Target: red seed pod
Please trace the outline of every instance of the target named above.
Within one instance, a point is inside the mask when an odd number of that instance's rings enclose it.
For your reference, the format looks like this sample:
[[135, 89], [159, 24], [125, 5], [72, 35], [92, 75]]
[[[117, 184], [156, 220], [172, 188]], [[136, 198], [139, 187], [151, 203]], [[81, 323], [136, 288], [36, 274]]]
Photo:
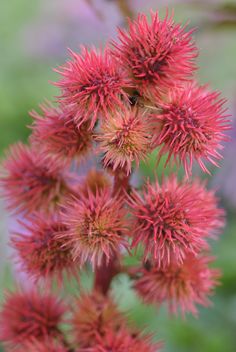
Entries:
[[88, 196], [88, 191], [92, 192], [92, 193], [96, 194], [97, 191], [101, 191], [105, 189], [110, 189], [112, 184], [111, 178], [101, 169], [102, 170], [91, 169], [87, 174], [80, 186], [79, 189], [79, 194], [83, 193], [84, 194]]
[[69, 184], [72, 180], [72, 175], [64, 171], [64, 165], [57, 157], [46, 154], [42, 149], [37, 149], [24, 145], [21, 143], [17, 143], [10, 148], [6, 159], [3, 164], [4, 169], [0, 179], [0, 184], [3, 191], [3, 195], [8, 203], [9, 209], [19, 212], [31, 213], [38, 210], [48, 213], [58, 208], [60, 203], [71, 191]]
[[126, 78], [116, 63], [109, 54], [106, 48], [103, 54], [101, 51], [93, 49], [89, 52], [87, 48], [83, 47], [81, 55], [70, 51], [72, 60], [69, 61], [57, 71], [63, 78], [55, 84], [61, 88], [62, 93], [59, 99], [62, 102], [66, 104], [71, 108], [75, 115], [74, 119], [79, 128], [86, 120], [90, 123], [90, 127], [93, 128], [99, 116], [108, 117], [110, 113], [118, 108], [118, 107], [123, 108], [123, 104], [122, 100], [127, 96], [123, 89], [127, 86]]
[[85, 347], [92, 346], [95, 342], [98, 337], [99, 336], [103, 337], [106, 333], [106, 329], [117, 331], [123, 323], [125, 319], [119, 311], [116, 305], [110, 297], [105, 296], [98, 292], [93, 292], [89, 294], [82, 294], [76, 301], [73, 310], [73, 314], [71, 322], [73, 335], [76, 341], [80, 346]]
[[[48, 339], [45, 341], [41, 341], [35, 340], [30, 342], [26, 342], [16, 349], [14, 349], [14, 352], [61, 352], [68, 352], [68, 348], [66, 348], [62, 343], [52, 340]], [[6, 352], [12, 352], [12, 349], [7, 349]]]
[[134, 288], [145, 303], [159, 305], [166, 302], [171, 313], [177, 314], [179, 309], [184, 317], [185, 312], [190, 312], [194, 315], [198, 314], [196, 305], [210, 306], [209, 296], [213, 294], [213, 291], [218, 282], [220, 275], [220, 270], [208, 267], [214, 258], [207, 255], [200, 255], [195, 257], [193, 254], [188, 254], [185, 258], [182, 264], [178, 264], [174, 261], [163, 269], [156, 267], [155, 264], [149, 264], [138, 272], [139, 278], [135, 281]]
[[37, 113], [36, 111], [32, 111], [30, 115], [33, 117], [34, 121], [32, 128], [33, 132], [31, 136], [31, 142], [37, 147], [43, 145], [46, 153], [55, 155], [69, 162], [73, 159], [78, 161], [83, 160], [88, 153], [92, 151], [92, 133], [89, 129], [89, 123], [87, 122], [81, 125], [79, 129], [74, 121], [74, 114], [67, 108], [62, 106], [57, 108], [48, 102], [40, 105], [42, 112], [42, 114]]
[[123, 169], [127, 174], [131, 174], [132, 163], [135, 162], [139, 166], [139, 161], [145, 159], [150, 150], [151, 134], [150, 135], [151, 128], [149, 123], [144, 114], [134, 110], [127, 109], [125, 112], [118, 112], [108, 118], [110, 119], [105, 120], [101, 127], [101, 131], [97, 138], [101, 151], [105, 154], [103, 159], [105, 167], [112, 167], [113, 171], [119, 168]]
[[186, 26], [183, 27], [179, 24], [175, 24], [173, 20], [173, 15], [168, 18], [168, 12], [165, 18], [161, 20], [158, 13], [151, 13], [151, 23], [148, 23], [147, 17], [141, 13], [136, 21], [129, 21], [129, 26], [128, 30], [119, 29], [119, 42], [113, 42], [113, 54], [120, 64], [126, 71], [130, 78], [130, 82], [142, 93], [149, 97], [155, 92], [159, 97], [169, 89], [191, 78], [196, 67], [194, 61], [197, 55], [197, 51], [192, 39], [191, 35], [194, 30], [186, 31]]
[[169, 265], [170, 261], [174, 260], [178, 263], [183, 262], [187, 252], [196, 253], [208, 247], [206, 238], [216, 233], [224, 225], [223, 216], [223, 210], [217, 208], [217, 200], [213, 193], [205, 189], [204, 185], [197, 180], [192, 182], [183, 181], [179, 182], [175, 176], [165, 179], [161, 186], [157, 181], [153, 185], [148, 182], [141, 195], [135, 190], [129, 198], [129, 202], [133, 219], [133, 223], [131, 231], [132, 243], [132, 247], [136, 247], [140, 244], [144, 245], [145, 251], [144, 255], [145, 259], [152, 257], [158, 267], [164, 267]]
[[162, 346], [162, 343], [158, 342], [159, 343], [151, 343], [151, 336], [147, 335], [143, 335], [139, 332], [131, 332], [123, 327], [117, 331], [112, 330], [108, 330], [105, 336], [98, 336], [97, 341], [92, 347], [80, 351], [83, 352], [111, 352], [109, 351], [118, 352], [158, 352]]
[[74, 261], [72, 257], [72, 247], [65, 244], [61, 234], [66, 232], [67, 228], [60, 218], [55, 216], [47, 217], [43, 214], [39, 213], [35, 213], [25, 222], [21, 221], [22, 228], [21, 232], [16, 234], [12, 238], [12, 246], [16, 249], [18, 256], [18, 260], [23, 270], [36, 280], [45, 279], [48, 283], [55, 277], [60, 285], [63, 280], [63, 273], [65, 272], [70, 276], [76, 276], [79, 265], [78, 261]]
[[225, 100], [220, 98], [219, 92], [209, 92], [206, 86], [198, 86], [193, 81], [181, 89], [175, 89], [170, 91], [167, 101], [158, 103], [160, 109], [158, 113], [153, 112], [152, 117], [155, 132], [153, 137], [154, 147], [161, 146], [159, 153], [159, 159], [163, 154], [168, 154], [166, 165], [171, 160], [183, 165], [187, 176], [191, 174], [192, 167], [194, 159], [198, 162], [202, 170], [209, 173], [204, 161], [207, 161], [218, 167], [218, 160], [223, 157], [218, 152], [223, 149], [222, 142], [228, 140], [224, 132], [229, 129], [229, 121], [223, 107]]
[[59, 327], [63, 320], [63, 315], [65, 312], [65, 306], [59, 299], [51, 294], [47, 293], [41, 294], [35, 290], [25, 292], [21, 291], [7, 294], [2, 308], [0, 314], [0, 340], [8, 345], [16, 347], [16, 345], [36, 340], [46, 340], [49, 338], [53, 338], [60, 337], [61, 333]]
[[63, 237], [65, 243], [73, 247], [72, 252], [74, 260], [79, 259], [82, 264], [89, 260], [94, 268], [101, 265], [104, 255], [107, 262], [117, 253], [123, 248], [127, 248], [127, 244], [125, 236], [127, 233], [126, 209], [124, 208], [122, 198], [112, 196], [110, 189], [98, 190], [95, 195], [89, 188], [84, 194], [81, 194], [80, 198], [75, 198], [67, 203], [64, 208], [63, 220], [68, 229]]

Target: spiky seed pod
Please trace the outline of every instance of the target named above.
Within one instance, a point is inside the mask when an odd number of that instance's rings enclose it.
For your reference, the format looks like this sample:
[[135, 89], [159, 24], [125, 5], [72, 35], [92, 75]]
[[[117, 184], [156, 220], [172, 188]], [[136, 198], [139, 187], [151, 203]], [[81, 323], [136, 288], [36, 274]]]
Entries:
[[168, 266], [162, 269], [150, 264], [145, 267], [138, 272], [139, 278], [135, 281], [134, 286], [135, 289], [140, 296], [146, 303], [159, 305], [166, 302], [171, 313], [177, 314], [179, 309], [184, 317], [186, 312], [190, 312], [194, 315], [197, 315], [197, 305], [209, 306], [210, 302], [209, 297], [213, 292], [216, 285], [218, 285], [218, 280], [220, 276], [220, 270], [208, 267], [214, 258], [207, 255], [194, 256], [193, 254], [188, 254], [180, 265], [175, 262], [171, 262]]
[[75, 121], [79, 127], [86, 121], [88, 121], [91, 128], [94, 126], [97, 120], [98, 116], [108, 117], [110, 113], [118, 108], [118, 107], [123, 108], [123, 102], [120, 100], [125, 98], [126, 94], [123, 88], [127, 86], [126, 80], [125, 76], [109, 54], [107, 49], [103, 52], [93, 49], [89, 51], [86, 47], [82, 47], [82, 53], [78, 54], [70, 51], [71, 56], [71, 60], [69, 61], [57, 71], [63, 78], [55, 84], [62, 89], [62, 93], [60, 98], [60, 101], [68, 105], [75, 114]]
[[8, 153], [7, 158], [3, 163], [3, 171], [0, 180], [0, 184], [3, 191], [3, 195], [8, 203], [9, 209], [19, 212], [31, 213], [38, 210], [46, 212], [54, 211], [55, 209], [59, 207], [59, 204], [71, 191], [69, 184], [73, 177], [68, 173], [64, 172], [61, 160], [53, 156], [44, 153], [42, 149], [35, 149], [21, 143], [17, 143], [11, 147]]
[[101, 150], [104, 154], [104, 163], [105, 167], [112, 167], [114, 172], [117, 168], [122, 168], [127, 174], [131, 173], [132, 162], [134, 162], [138, 165], [140, 160], [146, 159], [147, 154], [150, 150], [151, 140], [151, 127], [144, 115], [140, 113], [136, 110], [132, 110], [128, 109], [124, 112], [118, 112], [110, 117], [109, 119], [105, 120], [101, 127], [101, 131], [97, 138]]
[[98, 337], [99, 336], [103, 337], [106, 333], [106, 329], [117, 331], [123, 323], [124, 318], [120, 312], [111, 298], [102, 294], [98, 292], [93, 292], [90, 294], [83, 294], [79, 297], [75, 303], [73, 310], [73, 314], [71, 322], [72, 326], [72, 331], [76, 342], [80, 344], [80, 346], [85, 347], [92, 346], [95, 342]]
[[[14, 352], [61, 352], [68, 352], [68, 348], [66, 348], [62, 343], [52, 340], [48, 339], [45, 341], [40, 341], [36, 340], [29, 342], [27, 342], [22, 345], [16, 349], [14, 349]], [[5, 351], [7, 352], [12, 352], [12, 346], [11, 349]]]
[[69, 162], [73, 159], [80, 161], [82, 159], [92, 150], [92, 133], [89, 129], [89, 124], [87, 121], [78, 128], [74, 121], [74, 114], [67, 108], [62, 106], [57, 108], [48, 102], [40, 105], [42, 113], [40, 114], [33, 110], [30, 115], [33, 117], [34, 121], [32, 127], [33, 132], [31, 136], [31, 143], [39, 147], [43, 145], [45, 149], [45, 153], [56, 155]]
[[63, 220], [68, 229], [62, 239], [69, 245], [73, 247], [72, 254], [75, 260], [79, 259], [82, 264], [89, 260], [94, 268], [100, 265], [104, 255], [108, 264], [111, 258], [123, 248], [127, 246], [125, 235], [127, 234], [127, 228], [126, 211], [124, 207], [122, 198], [112, 196], [110, 189], [105, 189], [94, 194], [89, 188], [85, 194], [81, 194], [80, 198], [75, 198], [67, 203], [64, 208], [64, 216]]
[[155, 352], [159, 351], [163, 344], [159, 343], [151, 343], [151, 336], [147, 335], [143, 335], [139, 332], [132, 333], [123, 327], [118, 331], [108, 330], [105, 336], [98, 336], [96, 344], [93, 346], [88, 348], [80, 351], [89, 352], [111, 352], [109, 351], [118, 352]]
[[16, 250], [18, 255], [17, 259], [20, 263], [23, 270], [36, 280], [45, 279], [48, 283], [55, 277], [60, 285], [63, 280], [63, 273], [66, 272], [67, 274], [76, 276], [79, 265], [78, 261], [74, 261], [72, 257], [72, 248], [68, 244], [64, 245], [63, 237], [60, 236], [66, 232], [67, 228], [60, 218], [55, 216], [45, 217], [44, 214], [35, 213], [25, 222], [20, 222], [23, 229], [12, 237], [12, 245]]
[[96, 194], [97, 191], [101, 191], [105, 189], [109, 189], [111, 186], [111, 180], [107, 174], [102, 170], [91, 169], [86, 176], [84, 180], [81, 184], [81, 186], [79, 190], [79, 193], [83, 193], [88, 195], [88, 191], [89, 189], [92, 193]]
[[27, 343], [36, 339], [41, 341], [50, 338], [56, 338], [62, 336], [59, 327], [63, 320], [63, 315], [65, 312], [65, 306], [59, 299], [51, 294], [46, 293], [42, 294], [35, 290], [25, 291], [26, 292], [21, 291], [7, 294], [0, 313], [0, 340], [10, 346], [14, 347], [20, 344]]
[[223, 211], [217, 208], [217, 200], [212, 193], [207, 191], [203, 185], [197, 180], [192, 182], [178, 181], [175, 177], [171, 177], [164, 180], [161, 186], [157, 181], [153, 185], [148, 183], [143, 191], [142, 195], [135, 191], [131, 195], [129, 199], [130, 206], [133, 217], [133, 223], [131, 231], [132, 240], [132, 247], [136, 247], [140, 244], [143, 244], [145, 249], [144, 258], [152, 257], [158, 267], [164, 267], [169, 265], [170, 261], [174, 260], [180, 264], [184, 259], [188, 252], [197, 253], [201, 250], [207, 247], [206, 238], [220, 229], [224, 225], [223, 216]]
[[187, 176], [191, 174], [193, 161], [196, 160], [204, 172], [209, 172], [204, 162], [205, 161], [211, 162], [214, 166], [218, 166], [218, 162], [222, 157], [219, 152], [223, 147], [222, 142], [228, 139], [224, 132], [229, 129], [229, 122], [223, 106], [226, 100], [220, 98], [219, 92], [209, 92], [206, 86], [198, 86], [195, 82], [191, 82], [181, 89], [174, 89], [170, 91], [167, 101], [159, 103], [160, 110], [156, 114], [155, 110], [152, 115], [152, 120], [156, 130], [153, 136], [154, 147], [161, 146], [159, 153], [159, 158], [166, 153], [168, 156], [166, 164], [173, 160], [183, 165]]
[[183, 27], [179, 24], [175, 24], [173, 20], [173, 15], [168, 18], [168, 12], [165, 18], [161, 20], [158, 13], [151, 13], [151, 23], [148, 23], [147, 17], [141, 13], [136, 21], [129, 21], [129, 26], [128, 30], [119, 29], [119, 42], [113, 42], [113, 55], [130, 76], [130, 80], [139, 91], [149, 97], [155, 92], [159, 97], [169, 89], [189, 79], [196, 68], [194, 61], [197, 55], [197, 51], [191, 36], [193, 31], [186, 31], [186, 26]]

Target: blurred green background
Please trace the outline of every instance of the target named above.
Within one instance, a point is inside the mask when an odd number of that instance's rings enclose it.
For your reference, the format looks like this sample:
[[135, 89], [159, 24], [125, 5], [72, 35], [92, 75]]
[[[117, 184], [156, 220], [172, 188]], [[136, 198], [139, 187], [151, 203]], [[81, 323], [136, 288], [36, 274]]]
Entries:
[[[158, 7], [164, 13], [163, 7], [168, 5], [175, 10], [175, 18], [185, 22], [190, 18], [190, 25], [196, 28], [195, 38], [200, 49], [198, 78], [203, 83], [209, 82], [211, 87], [222, 91], [228, 100], [228, 106], [233, 117], [236, 117], [236, 1], [211, 0], [199, 1], [152, 1], [80, 0], [0, 0], [0, 49], [1, 53], [0, 78], [0, 155], [12, 143], [18, 140], [26, 140], [29, 132], [25, 126], [31, 122], [27, 112], [35, 107], [45, 98], [52, 99], [59, 92], [48, 82], [57, 80], [57, 76], [51, 68], [63, 63], [67, 55], [67, 46], [78, 51], [80, 43], [99, 46], [109, 37], [114, 37], [116, 25], [125, 25], [125, 16], [134, 15], [139, 11], [148, 12], [151, 7], [155, 11]], [[164, 352], [236, 352], [236, 193], [236, 133], [234, 132], [230, 145], [225, 153], [225, 161], [221, 172], [213, 170], [212, 186], [218, 188], [222, 203], [227, 209], [228, 224], [219, 241], [213, 244], [213, 252], [217, 257], [217, 264], [223, 271], [222, 285], [218, 288], [213, 300], [213, 307], [200, 310], [198, 319], [187, 316], [185, 322], [178, 318], [169, 318], [167, 312], [164, 308], [159, 311], [142, 306], [133, 295], [126, 278], [120, 277], [115, 284], [115, 290], [123, 308], [128, 310], [139, 326], [145, 325], [147, 330], [154, 331], [157, 338], [165, 341]], [[2, 297], [3, 290], [12, 285], [12, 279], [8, 246], [8, 228], [11, 221], [4, 211], [1, 203], [1, 211], [0, 284]], [[152, 175], [155, 165], [151, 157], [149, 164], [141, 167], [141, 172], [146, 175]]]

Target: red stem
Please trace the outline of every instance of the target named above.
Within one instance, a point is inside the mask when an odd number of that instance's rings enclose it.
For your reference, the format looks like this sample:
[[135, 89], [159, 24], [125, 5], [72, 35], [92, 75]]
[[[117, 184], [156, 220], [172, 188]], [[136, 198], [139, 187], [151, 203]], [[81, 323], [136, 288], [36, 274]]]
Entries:
[[118, 170], [114, 178], [113, 193], [113, 195], [117, 195], [117, 194], [121, 195], [125, 195], [126, 192], [129, 192], [130, 188], [129, 182], [130, 180], [130, 175], [128, 175], [122, 170]]
[[106, 262], [106, 258], [104, 256], [101, 266], [97, 267], [95, 273], [94, 288], [99, 291], [103, 294], [105, 295], [108, 293], [112, 280], [120, 271], [120, 267], [118, 258], [115, 256], [109, 260], [109, 263]]
[[[107, 295], [113, 278], [122, 271], [120, 266], [119, 259], [115, 253], [112, 257], [107, 264], [107, 260], [105, 256], [103, 257], [102, 262], [100, 266], [96, 268], [95, 273], [94, 285], [94, 289], [100, 291], [102, 294]], [[113, 192], [113, 196], [121, 195], [119, 196], [125, 195], [126, 192], [129, 191], [129, 182], [130, 176], [125, 173], [120, 169], [116, 174], [114, 180]]]

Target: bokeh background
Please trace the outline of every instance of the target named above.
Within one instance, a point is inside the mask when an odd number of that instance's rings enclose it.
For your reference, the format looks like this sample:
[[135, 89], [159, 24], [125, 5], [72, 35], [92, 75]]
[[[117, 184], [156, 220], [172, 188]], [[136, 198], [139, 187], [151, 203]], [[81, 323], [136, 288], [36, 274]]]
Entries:
[[[166, 6], [175, 10], [175, 20], [185, 21], [190, 20], [189, 26], [196, 27], [195, 37], [200, 50], [198, 79], [203, 83], [209, 82], [211, 87], [222, 91], [228, 100], [228, 107], [232, 116], [234, 129], [230, 132], [231, 138], [224, 151], [224, 159], [221, 170], [212, 170], [213, 176], [209, 181], [209, 185], [217, 189], [223, 206], [227, 209], [227, 226], [219, 241], [213, 244], [213, 252], [217, 257], [217, 264], [223, 271], [222, 285], [218, 288], [213, 299], [213, 306], [208, 309], [200, 309], [199, 319], [188, 316], [184, 322], [178, 318], [170, 318], [164, 308], [159, 311], [144, 307], [133, 295], [125, 278], [120, 277], [115, 284], [115, 290], [123, 308], [129, 310], [131, 318], [140, 326], [146, 326], [146, 330], [154, 331], [155, 338], [166, 340], [164, 352], [236, 352], [236, 119], [236, 0], [172, 0], [57, 0], [0, 0], [0, 154], [2, 159], [5, 150], [10, 144], [18, 140], [27, 140], [29, 131], [25, 126], [31, 123], [27, 112], [35, 107], [46, 98], [51, 99], [58, 94], [57, 89], [48, 83], [58, 78], [51, 68], [62, 64], [67, 56], [67, 47], [78, 51], [80, 44], [102, 46], [109, 37], [116, 37], [116, 25], [125, 26], [127, 16], [134, 17], [140, 11], [147, 13], [158, 8], [164, 15]], [[13, 286], [13, 277], [17, 275], [15, 269], [11, 267], [10, 251], [7, 245], [9, 229], [15, 222], [5, 212], [2, 202], [0, 202], [0, 224], [1, 234], [0, 257], [0, 297], [5, 289]], [[154, 158], [151, 157], [149, 163], [141, 166], [140, 173], [151, 176], [155, 167]], [[202, 176], [197, 168], [196, 173]], [[159, 173], [163, 171], [160, 166]]]

